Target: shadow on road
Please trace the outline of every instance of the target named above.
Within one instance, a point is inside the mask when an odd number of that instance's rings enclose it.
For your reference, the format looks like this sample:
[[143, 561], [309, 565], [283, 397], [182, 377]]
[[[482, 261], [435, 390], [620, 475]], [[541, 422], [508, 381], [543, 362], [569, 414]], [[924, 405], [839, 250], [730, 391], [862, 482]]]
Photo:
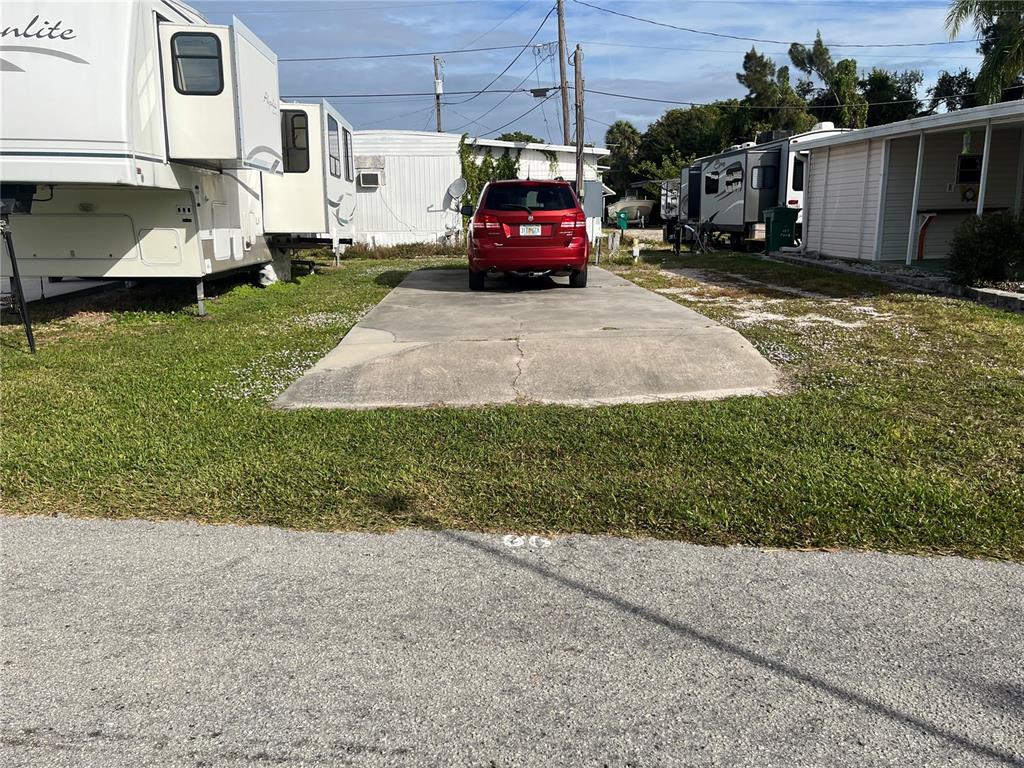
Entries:
[[[404, 282], [406, 287], [419, 290], [452, 293], [469, 293], [468, 279], [465, 270], [447, 269], [429, 269], [409, 271], [394, 270], [381, 273], [374, 280], [380, 285], [393, 288]], [[550, 277], [541, 277], [533, 278], [510, 275], [496, 275], [487, 277], [485, 292], [498, 293], [511, 293], [532, 292], [568, 288], [568, 277], [554, 279]]]
[[925, 734], [951, 743], [978, 756], [998, 761], [1011, 766], [1024, 766], [1013, 754], [976, 742], [965, 736], [952, 732], [910, 713], [905, 713], [862, 694], [818, 677], [671, 618], [614, 594], [599, 589], [535, 563], [518, 558], [463, 534], [451, 531], [439, 531], [441, 535], [457, 543], [477, 550], [520, 569], [528, 571], [617, 609], [622, 612], [666, 629], [679, 636], [687, 638], [776, 674], [796, 681], [839, 699], [875, 713]]

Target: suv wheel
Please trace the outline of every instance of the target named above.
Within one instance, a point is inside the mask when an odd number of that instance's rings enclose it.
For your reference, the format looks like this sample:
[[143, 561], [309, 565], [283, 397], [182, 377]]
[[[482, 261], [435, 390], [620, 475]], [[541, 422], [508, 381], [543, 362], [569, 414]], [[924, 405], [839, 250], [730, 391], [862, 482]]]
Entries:
[[483, 290], [485, 286], [485, 273], [469, 270], [469, 276], [468, 280], [470, 289], [476, 291]]
[[570, 274], [569, 285], [573, 288], [584, 288], [587, 284], [587, 276], [588, 272], [587, 268], [582, 269], [584, 270], [574, 271]]

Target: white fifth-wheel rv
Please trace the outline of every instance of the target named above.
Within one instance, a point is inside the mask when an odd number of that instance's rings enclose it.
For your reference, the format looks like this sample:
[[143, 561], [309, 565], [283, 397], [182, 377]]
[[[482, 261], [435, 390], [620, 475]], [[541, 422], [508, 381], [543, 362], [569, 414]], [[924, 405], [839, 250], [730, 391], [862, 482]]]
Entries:
[[[0, 182], [35, 187], [30, 202], [9, 218], [21, 276], [31, 278], [194, 278], [201, 312], [204, 278], [238, 270], [260, 271], [261, 282], [271, 282], [288, 267], [283, 244], [300, 235], [318, 242], [350, 242], [353, 211], [343, 212], [347, 229], [328, 219], [307, 222], [269, 208], [267, 196], [291, 205], [274, 184], [290, 182], [282, 138], [300, 135], [282, 121], [276, 55], [236, 18], [230, 25], [209, 24], [196, 10], [176, 0], [140, 0], [114, 3], [38, 2], [5, 6], [0, 43]], [[310, 116], [307, 151], [310, 176], [320, 173], [340, 157], [325, 118]], [[327, 210], [329, 193], [343, 198], [325, 182], [312, 209]], [[345, 129], [351, 147], [348, 124], [328, 107], [316, 107]], [[5, 253], [2, 275], [10, 275]]]
[[351, 124], [326, 102], [300, 103], [282, 102], [281, 107], [281, 123], [283, 159], [283, 175], [263, 175], [263, 188], [265, 219], [264, 226], [273, 247], [285, 249], [329, 244], [337, 257], [341, 246], [353, 241], [356, 196], [352, 130]]

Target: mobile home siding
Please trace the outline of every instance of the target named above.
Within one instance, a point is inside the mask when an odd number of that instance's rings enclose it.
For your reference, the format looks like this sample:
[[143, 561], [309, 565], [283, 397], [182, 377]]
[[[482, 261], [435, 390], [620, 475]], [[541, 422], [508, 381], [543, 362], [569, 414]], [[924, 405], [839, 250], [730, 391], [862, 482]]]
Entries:
[[[377, 188], [357, 187], [358, 224], [355, 240], [377, 246], [416, 242], [436, 242], [445, 237], [447, 231], [461, 231], [462, 218], [458, 209], [462, 203], [476, 204], [476, 200], [452, 200], [447, 191], [452, 182], [461, 176], [459, 153], [460, 135], [412, 131], [370, 130], [354, 132], [355, 160], [356, 170], [381, 171], [383, 183]], [[535, 179], [573, 178], [575, 174], [575, 155], [565, 148], [545, 150], [493, 140], [469, 139], [471, 150], [478, 159], [488, 154], [496, 158], [507, 152], [519, 158], [519, 177]], [[607, 151], [590, 148], [585, 156], [585, 178], [600, 180], [599, 157]]]
[[[976, 201], [964, 201], [956, 184], [957, 157], [963, 150], [963, 133], [927, 134], [925, 145], [925, 164], [923, 170], [918, 210], [922, 213], [939, 212], [938, 216], [931, 222], [927, 231], [924, 258], [946, 258], [956, 227], [976, 211]], [[1016, 160], [1020, 142], [1020, 131], [1015, 129], [994, 129], [992, 139], [992, 156], [1000, 159], [990, 164], [985, 204], [986, 210], [1012, 207], [1016, 188]], [[970, 132], [970, 153], [981, 153], [984, 142], [984, 130], [977, 129]], [[900, 257], [905, 258], [906, 239]], [[1005, 163], [1002, 158], [1012, 159]]]
[[[924, 158], [918, 208], [919, 213], [938, 213], [927, 230], [924, 258], [947, 258], [952, 237], [960, 223], [975, 212], [976, 206], [973, 201], [962, 199], [960, 189], [956, 184], [957, 157], [962, 153], [965, 132], [926, 134]], [[908, 242], [918, 146], [917, 136], [892, 139], [885, 202], [881, 260], [905, 261]], [[994, 129], [992, 143], [992, 156], [999, 159], [990, 164], [985, 206], [986, 210], [1012, 207], [1016, 188], [1016, 163], [1020, 151], [1021, 131], [1017, 129]], [[970, 132], [970, 152], [981, 153], [985, 131], [976, 129]]]
[[918, 147], [918, 137], [906, 137], [891, 140], [889, 166], [885, 195], [885, 201], [882, 242], [880, 260], [905, 260], [908, 239]]
[[808, 181], [805, 241], [809, 249], [827, 256], [850, 259], [871, 258], [875, 233], [874, 223], [877, 210], [882, 149], [881, 142], [864, 142], [846, 146], [828, 147], [812, 151]]
[[459, 136], [452, 134], [431, 134], [388, 131], [356, 131], [354, 135], [355, 162], [357, 174], [361, 170], [381, 170], [382, 184], [377, 188], [357, 187], [357, 203], [358, 219], [356, 240], [378, 246], [417, 242], [435, 242], [451, 227], [461, 227], [461, 216], [447, 193], [448, 186], [462, 175], [458, 153]]

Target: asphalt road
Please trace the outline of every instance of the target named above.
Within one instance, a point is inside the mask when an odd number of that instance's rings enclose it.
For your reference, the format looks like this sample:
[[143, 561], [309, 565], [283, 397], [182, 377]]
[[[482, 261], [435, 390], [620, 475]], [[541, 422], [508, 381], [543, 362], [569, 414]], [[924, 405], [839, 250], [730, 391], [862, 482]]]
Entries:
[[586, 290], [568, 288], [567, 278], [511, 281], [489, 277], [486, 292], [470, 292], [465, 270], [415, 270], [359, 322], [336, 347], [276, 400], [281, 408], [348, 408], [458, 406], [526, 402], [590, 405], [667, 400], [700, 399], [779, 392], [778, 373], [741, 334], [675, 302], [592, 265]]
[[1, 518], [3, 583], [2, 704], [0, 708], [0, 764], [7, 766], [705, 766], [1024, 766], [1022, 565], [872, 554], [784, 552], [573, 536], [548, 541], [442, 532], [341, 535], [185, 524]]

